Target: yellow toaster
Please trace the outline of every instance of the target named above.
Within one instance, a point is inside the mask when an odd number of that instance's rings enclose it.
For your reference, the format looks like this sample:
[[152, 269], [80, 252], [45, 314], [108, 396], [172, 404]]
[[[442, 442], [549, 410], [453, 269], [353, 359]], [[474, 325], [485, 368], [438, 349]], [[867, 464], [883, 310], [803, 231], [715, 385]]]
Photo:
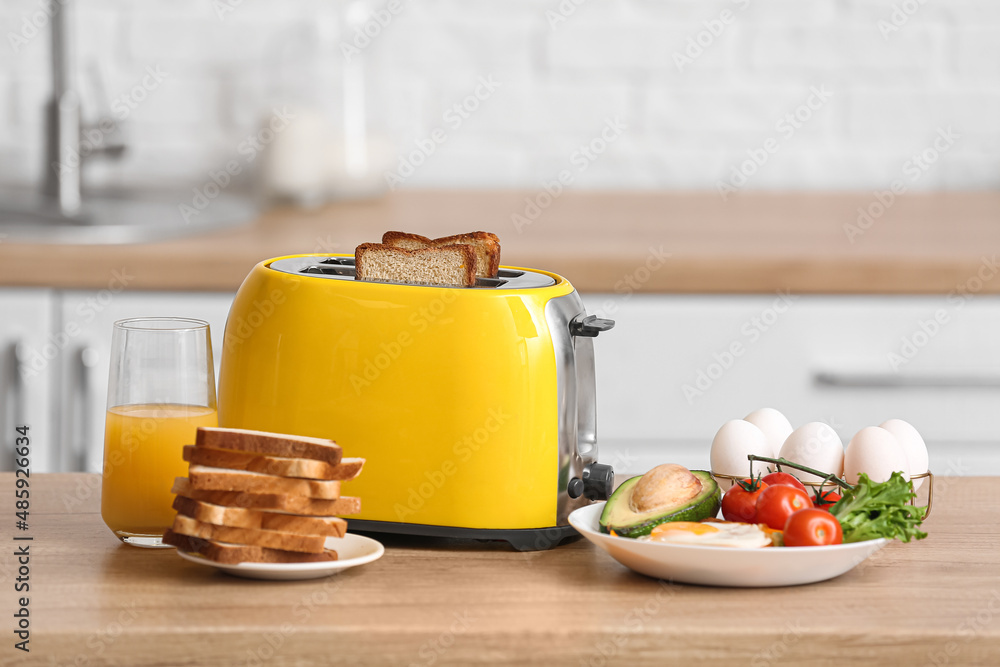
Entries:
[[544, 271], [502, 266], [497, 279], [480, 279], [470, 288], [398, 284], [354, 280], [354, 256], [313, 254], [280, 257], [257, 264], [237, 292], [225, 329], [218, 402], [220, 425], [335, 439], [348, 456], [367, 459], [361, 476], [343, 485], [343, 494], [361, 497], [362, 513], [348, 518], [351, 529], [425, 535], [506, 540], [520, 550], [550, 548], [575, 533], [566, 520], [572, 510], [610, 495], [614, 471], [596, 461], [596, 402], [593, 337], [615, 324], [586, 313], [582, 300], [566, 278]]

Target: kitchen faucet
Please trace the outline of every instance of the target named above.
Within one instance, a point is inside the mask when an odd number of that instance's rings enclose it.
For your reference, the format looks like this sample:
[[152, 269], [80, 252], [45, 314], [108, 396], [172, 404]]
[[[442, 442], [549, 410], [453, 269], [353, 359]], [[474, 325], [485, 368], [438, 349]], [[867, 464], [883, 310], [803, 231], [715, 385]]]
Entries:
[[192, 234], [246, 222], [256, 217], [257, 209], [248, 199], [229, 193], [221, 193], [194, 218], [182, 216], [180, 205], [191, 200], [191, 195], [185, 192], [143, 191], [85, 192], [82, 176], [84, 165], [93, 156], [102, 155], [117, 159], [124, 155], [127, 149], [120, 124], [109, 113], [103, 114], [95, 125], [83, 125], [81, 102], [75, 83], [71, 0], [62, 0], [52, 5], [51, 24], [51, 64], [52, 94], [45, 106], [45, 136], [44, 173], [39, 191], [28, 191], [24, 188], [0, 190], [0, 238], [16, 241], [71, 243], [117, 243], [140, 242]]
[[[122, 155], [126, 147], [120, 137], [121, 133], [118, 123], [110, 116], [106, 116], [90, 127], [82, 127], [80, 97], [71, 84], [71, 34], [67, 31], [67, 12], [57, 5], [52, 16], [51, 69], [53, 87], [52, 96], [45, 107], [45, 160], [43, 178], [43, 193], [57, 201], [59, 209], [65, 216], [74, 216], [81, 209], [81, 174], [84, 160], [95, 153], [103, 153], [117, 158]], [[81, 137], [97, 131], [102, 140], [90, 143], [91, 148], [84, 153]], [[105, 135], [114, 137], [113, 141], [103, 142]]]

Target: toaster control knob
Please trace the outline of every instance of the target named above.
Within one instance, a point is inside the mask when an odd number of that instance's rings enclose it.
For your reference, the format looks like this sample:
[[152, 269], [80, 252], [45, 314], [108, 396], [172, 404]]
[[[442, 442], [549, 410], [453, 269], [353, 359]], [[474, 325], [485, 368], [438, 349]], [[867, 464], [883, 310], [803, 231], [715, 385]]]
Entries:
[[607, 500], [613, 491], [614, 473], [612, 466], [597, 463], [593, 463], [584, 468], [582, 478], [583, 476], [584, 493], [588, 499], [594, 501]]
[[571, 321], [569, 325], [571, 335], [575, 336], [596, 337], [600, 332], [609, 330], [613, 328], [615, 324], [614, 320], [601, 318], [597, 318], [595, 314], [583, 317], [579, 316]]
[[585, 488], [585, 484], [582, 479], [574, 477], [569, 481], [567, 489], [569, 497], [574, 499], [583, 495]]

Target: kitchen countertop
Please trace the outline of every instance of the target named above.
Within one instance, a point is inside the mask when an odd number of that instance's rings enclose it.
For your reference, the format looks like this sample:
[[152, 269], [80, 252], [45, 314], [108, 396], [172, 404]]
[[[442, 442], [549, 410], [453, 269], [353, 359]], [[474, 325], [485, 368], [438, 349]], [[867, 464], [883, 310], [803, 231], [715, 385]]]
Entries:
[[[931, 537], [921, 542], [890, 545], [850, 573], [821, 584], [779, 589], [723, 589], [671, 584], [633, 574], [583, 539], [546, 552], [517, 553], [502, 545], [384, 537], [387, 550], [383, 559], [327, 579], [297, 582], [244, 581], [180, 559], [171, 551], [148, 551], [121, 545], [103, 524], [99, 512], [99, 475], [77, 473], [32, 475], [31, 490], [30, 541], [30, 654], [13, 649], [11, 635], [17, 565], [11, 546], [4, 550], [2, 565], [7, 642], [0, 665], [276, 665], [381, 664], [438, 665], [489, 662], [497, 664], [692, 664], [707, 665], [1000, 664], [1000, 478], [935, 478], [934, 511], [925, 526]], [[1, 473], [0, 492], [14, 513], [13, 473]]]
[[[341, 203], [316, 210], [274, 209], [251, 225], [208, 235], [150, 244], [122, 246], [79, 246], [0, 243], [0, 286], [42, 286], [87, 289], [106, 289], [117, 271], [126, 276], [129, 290], [234, 291], [257, 261], [284, 254], [352, 251], [360, 241], [377, 241], [386, 229], [410, 231], [433, 237], [477, 229], [491, 230], [502, 238], [502, 263], [551, 270], [568, 277], [579, 290], [592, 292], [711, 293], [772, 293], [780, 289], [800, 293], [947, 293], [973, 280], [979, 271], [993, 271], [992, 254], [1000, 245], [1000, 192], [905, 194], [884, 208], [873, 194], [741, 193], [724, 202], [714, 193], [565, 192], [549, 202], [545, 193], [512, 191], [403, 191], [374, 202]], [[973, 292], [1000, 293], [1000, 280], [986, 280]], [[859, 222], [859, 208], [872, 211], [872, 216]]]

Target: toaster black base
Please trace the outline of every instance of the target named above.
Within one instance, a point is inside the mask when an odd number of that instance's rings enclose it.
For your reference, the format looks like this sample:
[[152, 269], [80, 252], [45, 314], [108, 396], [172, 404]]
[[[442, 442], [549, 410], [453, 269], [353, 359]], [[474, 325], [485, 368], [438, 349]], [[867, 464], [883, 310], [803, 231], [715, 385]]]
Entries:
[[559, 526], [535, 529], [480, 529], [366, 520], [348, 519], [348, 527], [353, 531], [400, 534], [407, 535], [484, 540], [499, 540], [506, 541], [518, 551], [535, 551], [551, 549], [570, 539], [581, 536], [572, 526]]

